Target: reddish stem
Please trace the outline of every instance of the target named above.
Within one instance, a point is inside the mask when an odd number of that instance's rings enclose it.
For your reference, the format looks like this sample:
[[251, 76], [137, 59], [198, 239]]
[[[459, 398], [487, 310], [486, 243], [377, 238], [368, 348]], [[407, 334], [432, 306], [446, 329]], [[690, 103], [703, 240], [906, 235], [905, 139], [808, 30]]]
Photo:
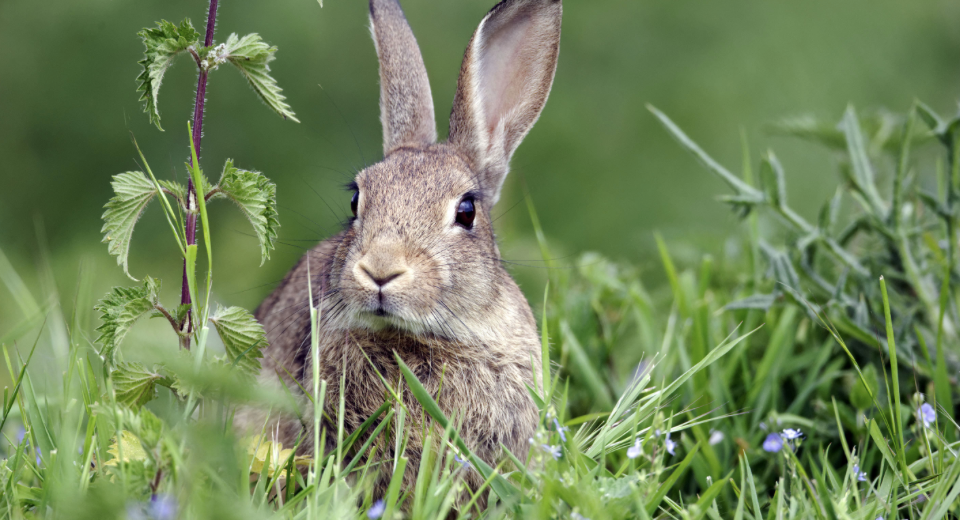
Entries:
[[[193, 118], [192, 133], [193, 146], [199, 159], [200, 152], [205, 99], [208, 76], [208, 71], [201, 69], [199, 74]], [[197, 211], [197, 193], [191, 177], [188, 178], [187, 211], [185, 227], [186, 245], [196, 245]], [[208, 14], [204, 46], [209, 48], [213, 43], [218, 5], [218, 0], [210, 0]], [[184, 259], [181, 294], [181, 305], [192, 304], [188, 281], [186, 260]], [[187, 334], [192, 333], [194, 327], [191, 318], [192, 312], [186, 314], [185, 322], [181, 326], [181, 330]], [[184, 336], [181, 345], [189, 351], [190, 345], [190, 336]], [[190, 161], [192, 167], [192, 157]]]

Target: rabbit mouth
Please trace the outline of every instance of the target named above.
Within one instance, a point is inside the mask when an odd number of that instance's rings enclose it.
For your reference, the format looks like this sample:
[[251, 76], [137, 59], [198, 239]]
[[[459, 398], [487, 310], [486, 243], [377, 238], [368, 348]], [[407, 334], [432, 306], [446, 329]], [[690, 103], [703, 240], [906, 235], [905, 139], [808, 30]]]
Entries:
[[373, 309], [360, 312], [357, 316], [366, 328], [376, 331], [383, 330], [395, 330], [416, 333], [423, 327], [417, 323], [413, 323], [399, 315], [391, 312], [382, 306], [379, 306]]

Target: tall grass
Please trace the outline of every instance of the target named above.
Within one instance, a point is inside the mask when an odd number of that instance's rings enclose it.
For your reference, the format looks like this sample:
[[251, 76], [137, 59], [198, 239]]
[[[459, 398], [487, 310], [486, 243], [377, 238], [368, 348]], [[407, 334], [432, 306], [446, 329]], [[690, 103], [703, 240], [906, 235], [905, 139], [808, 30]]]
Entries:
[[[403, 379], [383, 382], [389, 392], [380, 410], [356, 431], [314, 429], [314, 446], [325, 446], [323, 435], [337, 435], [336, 450], [306, 458], [272, 441], [269, 430], [251, 438], [236, 438], [231, 422], [238, 404], [253, 403], [289, 413], [295, 406], [287, 393], [254, 389], [230, 363], [196, 363], [210, 352], [181, 353], [176, 342], [164, 350], [129, 354], [148, 366], [166, 366], [150, 389], [159, 397], [143, 405], [104, 357], [83, 317], [64, 317], [50, 294], [31, 291], [0, 253], [0, 278], [23, 310], [23, 322], [6, 325], [1, 347], [11, 383], [3, 392], [0, 451], [0, 516], [7, 518], [536, 518], [916, 519], [959, 518], [960, 460], [954, 409], [958, 319], [954, 284], [955, 198], [960, 181], [954, 120], [944, 121], [921, 105], [881, 129], [887, 140], [861, 129], [870, 125], [850, 109], [837, 127], [809, 121], [776, 127], [837, 148], [845, 183], [814, 225], [789, 209], [782, 167], [771, 152], [763, 155], [756, 187], [746, 144], [743, 173], [737, 176], [711, 158], [663, 114], [654, 113], [689, 151], [736, 191], [725, 200], [748, 218], [735, 254], [686, 266], [676, 262], [667, 242], [656, 236], [667, 285], [648, 289], [636, 269], [591, 253], [580, 256], [568, 269], [552, 269], [541, 315], [543, 371], [531, 396], [541, 408], [540, 423], [527, 453], [511, 453], [493, 468], [473, 455], [431, 397], [399, 359]], [[410, 459], [405, 454], [408, 411], [399, 395], [410, 391], [432, 419], [412, 490], [400, 485]], [[910, 159], [912, 145], [934, 141], [945, 145], [940, 198], [921, 189], [927, 172]], [[375, 466], [369, 454], [381, 436], [395, 441], [394, 458]], [[319, 422], [327, 386], [317, 378], [314, 387], [306, 390]], [[393, 475], [385, 497], [372, 495], [378, 473]], [[544, 256], [552, 267], [547, 242], [531, 205], [531, 215]], [[463, 476], [478, 471], [486, 483], [481, 489], [467, 489]], [[88, 290], [79, 290], [75, 310], [94, 306]], [[780, 230], [761, 236], [759, 220], [780, 222]], [[855, 203], [845, 228], [838, 207], [846, 201]], [[38, 363], [37, 351], [52, 352], [53, 369]], [[926, 134], [915, 128], [914, 117], [923, 118], [933, 130]], [[889, 189], [880, 187], [889, 168]]]

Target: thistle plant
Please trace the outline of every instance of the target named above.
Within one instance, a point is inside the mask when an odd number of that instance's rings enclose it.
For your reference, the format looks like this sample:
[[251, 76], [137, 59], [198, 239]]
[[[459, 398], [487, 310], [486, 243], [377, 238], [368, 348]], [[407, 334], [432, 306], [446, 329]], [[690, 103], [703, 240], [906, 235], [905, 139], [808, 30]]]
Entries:
[[[268, 259], [280, 228], [276, 206], [276, 186], [261, 172], [239, 168], [228, 158], [215, 185], [203, 173], [199, 161], [208, 76], [222, 65], [235, 67], [267, 106], [284, 118], [297, 121], [268, 67], [278, 48], [266, 44], [257, 33], [240, 36], [232, 33], [220, 44], [213, 40], [219, 0], [210, 0], [204, 36], [194, 29], [188, 18], [177, 24], [164, 20], [138, 33], [145, 47], [138, 89], [149, 121], [162, 131], [158, 99], [164, 74], [178, 57], [190, 55], [199, 70], [192, 119], [187, 126], [189, 138], [186, 185], [170, 180], [158, 180], [137, 146], [145, 171], [124, 172], [113, 177], [112, 185], [115, 195], [104, 207], [103, 241], [130, 279], [129, 254], [134, 226], [152, 200], [158, 197], [182, 259], [181, 297], [178, 306], [165, 307], [160, 301], [160, 280], [145, 275], [141, 286], [113, 288], [96, 306], [102, 321], [99, 331], [100, 356], [110, 371], [118, 402], [137, 408], [155, 397], [157, 384], [174, 388], [181, 397], [197, 398], [165, 367], [123, 362], [121, 343], [132, 326], [142, 317], [161, 317], [168, 321], [183, 351], [195, 346], [195, 367], [212, 362], [234, 367], [242, 376], [251, 377], [258, 373], [266, 334], [250, 312], [239, 307], [217, 307], [211, 313], [212, 257], [207, 204], [220, 199], [232, 200], [249, 221], [260, 243], [261, 264]], [[226, 353], [224, 358], [211, 361], [204, 356], [210, 323], [221, 337]], [[198, 231], [202, 234], [207, 267], [205, 284], [198, 284], [196, 273], [199, 252]]]

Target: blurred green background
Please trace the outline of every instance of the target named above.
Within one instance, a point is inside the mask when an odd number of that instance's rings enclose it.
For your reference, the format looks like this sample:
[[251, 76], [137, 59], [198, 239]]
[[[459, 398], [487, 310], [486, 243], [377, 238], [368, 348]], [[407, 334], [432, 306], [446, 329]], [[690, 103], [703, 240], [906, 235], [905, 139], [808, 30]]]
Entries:
[[[511, 269], [535, 302], [544, 276], [523, 199], [523, 185], [530, 191], [553, 252], [560, 259], [591, 249], [659, 274], [652, 235], [657, 229], [679, 250], [718, 251], [739, 226], [736, 217], [712, 199], [725, 188], [676, 145], [644, 107], [649, 102], [668, 114], [713, 155], [734, 170], [740, 166], [740, 130], [744, 129], [755, 152], [774, 145], [787, 169], [791, 203], [809, 217], [837, 185], [831, 156], [810, 145], [765, 135], [764, 124], [785, 116], [807, 113], [839, 118], [846, 104], [906, 110], [915, 97], [948, 112], [960, 93], [960, 2], [948, 0], [810, 0], [802, 2], [712, 1], [566, 0], [560, 63], [552, 94], [540, 121], [516, 153], [510, 178], [496, 213], [503, 257], [523, 263]], [[98, 298], [112, 285], [131, 285], [100, 240], [102, 205], [111, 197], [110, 176], [139, 168], [130, 136], [134, 134], [157, 176], [183, 179], [187, 147], [186, 124], [194, 104], [195, 68], [187, 56], [180, 57], [163, 82], [159, 105], [166, 133], [150, 125], [135, 92], [142, 47], [136, 32], [162, 18], [177, 22], [187, 16], [201, 29], [207, 2], [175, 0], [0, 0], [0, 248], [41, 301], [59, 299], [69, 316], [81, 266], [92, 298]], [[217, 41], [231, 33], [257, 32], [280, 49], [272, 69], [302, 124], [284, 121], [261, 104], [236, 71], [226, 66], [213, 73], [209, 86], [201, 163], [214, 180], [227, 157], [241, 168], [263, 170], [278, 186], [282, 242], [262, 268], [256, 244], [239, 212], [224, 202], [212, 208], [217, 300], [254, 308], [306, 248], [335, 231], [348, 211], [349, 194], [340, 189], [356, 170], [381, 158], [376, 57], [368, 29], [366, 1], [327, 0], [323, 9], [313, 0], [258, 2], [221, 1]], [[440, 134], [444, 136], [463, 49], [492, 0], [403, 0], [403, 6], [421, 46], [432, 83]], [[133, 276], [151, 275], [165, 280], [165, 296], [174, 302], [180, 282], [180, 261], [158, 206], [149, 207], [135, 234], [130, 263]], [[0, 337], [23, 317], [6, 288], [0, 289]], [[44, 264], [49, 264], [52, 280], [43, 278]]]

